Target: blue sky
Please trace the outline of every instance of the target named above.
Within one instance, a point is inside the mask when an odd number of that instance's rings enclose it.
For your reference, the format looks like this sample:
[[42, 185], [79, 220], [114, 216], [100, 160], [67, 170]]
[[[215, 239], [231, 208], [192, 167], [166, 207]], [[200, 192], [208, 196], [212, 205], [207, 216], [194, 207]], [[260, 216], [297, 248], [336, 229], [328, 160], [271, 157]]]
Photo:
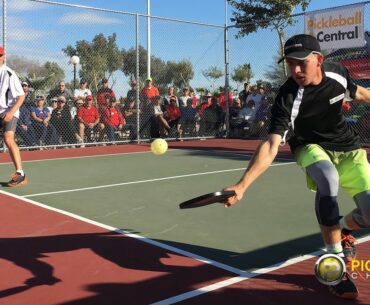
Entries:
[[[71, 70], [68, 61], [61, 49], [70, 44], [74, 45], [77, 40], [85, 40], [90, 41], [98, 33], [109, 35], [117, 32], [117, 40], [119, 47], [127, 49], [135, 46], [135, 18], [131, 16], [41, 4], [27, 0], [7, 0], [8, 6], [8, 15], [7, 46], [8, 54], [14, 54], [21, 55], [39, 62], [52, 61], [58, 62], [66, 71], [66, 80], [72, 77]], [[175, 60], [188, 59], [192, 61], [196, 74], [192, 85], [206, 87], [222, 85], [223, 81], [214, 84], [202, 76], [201, 71], [211, 66], [217, 66], [222, 69], [224, 64], [223, 49], [223, 29], [217, 28], [189, 25], [152, 20], [152, 54], [164, 60]], [[239, 64], [250, 62], [255, 73], [255, 79], [263, 78], [263, 72], [268, 64], [272, 64], [276, 49], [277, 41], [276, 34], [269, 30], [265, 30], [244, 39], [238, 40], [234, 38], [235, 31], [230, 31], [230, 71]], [[223, 25], [225, 21], [225, 0], [151, 0], [151, 15], [205, 23], [216, 25]], [[147, 0], [63, 0], [53, 0], [59, 2], [83, 5], [143, 14], [147, 12]], [[338, 0], [334, 1], [312, 0], [308, 11], [349, 4], [355, 2], [348, 0]], [[127, 88], [127, 79], [119, 73], [114, 78], [116, 91], [120, 91], [119, 95], [124, 95]], [[139, 18], [141, 44], [146, 46], [146, 18]], [[303, 27], [298, 23], [289, 33], [303, 32]], [[370, 12], [370, 4], [367, 4], [367, 12]], [[227, 15], [231, 16], [230, 7]], [[293, 12], [299, 13], [300, 9]]]

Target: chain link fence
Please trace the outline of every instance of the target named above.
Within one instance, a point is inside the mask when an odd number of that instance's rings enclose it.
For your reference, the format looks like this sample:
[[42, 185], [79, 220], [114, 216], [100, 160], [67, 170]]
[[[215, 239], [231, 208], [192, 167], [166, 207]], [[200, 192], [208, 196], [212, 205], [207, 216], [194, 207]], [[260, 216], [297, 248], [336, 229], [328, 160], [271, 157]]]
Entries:
[[[147, 49], [147, 16], [128, 12], [36, 0], [20, 0], [16, 1], [2, 1], [7, 5], [2, 23], [2, 38], [7, 50], [7, 65], [14, 69], [19, 75], [27, 95], [16, 132], [17, 140], [22, 149], [68, 147], [148, 141], [153, 138], [182, 139], [224, 136], [250, 138], [265, 137], [269, 123], [269, 111], [277, 89], [285, 80], [283, 65], [277, 65], [276, 61], [280, 56], [280, 37], [274, 29], [265, 29], [236, 40], [238, 29], [228, 26], [225, 37], [225, 25], [205, 24], [152, 16], [150, 23], [150, 55]], [[364, 144], [369, 143], [369, 108], [348, 102], [344, 109], [347, 119], [358, 131]], [[340, 61], [350, 58], [370, 60], [369, 41], [367, 46], [360, 48], [331, 50], [325, 54], [329, 60]], [[304, 31], [304, 15], [294, 17], [297, 23], [284, 29], [284, 39]], [[368, 25], [369, 5], [365, 5], [365, 32], [370, 30]], [[229, 93], [225, 93], [225, 71], [229, 71]], [[247, 80], [255, 93], [245, 94], [244, 87]], [[369, 80], [358, 78], [355, 82], [370, 88]]]

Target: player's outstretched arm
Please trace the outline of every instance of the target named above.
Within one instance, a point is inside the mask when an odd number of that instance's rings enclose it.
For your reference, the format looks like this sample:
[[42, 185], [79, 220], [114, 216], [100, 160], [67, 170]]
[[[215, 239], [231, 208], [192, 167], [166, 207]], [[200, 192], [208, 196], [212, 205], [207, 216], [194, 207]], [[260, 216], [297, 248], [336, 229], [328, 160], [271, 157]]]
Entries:
[[355, 97], [355, 101], [358, 102], [362, 102], [369, 103], [370, 105], [370, 90], [367, 89], [363, 87], [358, 85], [357, 88]]
[[228, 199], [226, 203], [225, 202], [225, 207], [228, 207], [236, 203], [241, 200], [244, 194], [247, 189], [271, 164], [275, 158], [278, 152], [279, 146], [281, 142], [282, 136], [275, 134], [270, 134], [267, 140], [261, 142], [254, 154], [247, 168], [242, 177], [236, 185], [229, 187], [225, 188], [225, 190], [234, 190], [236, 193], [236, 195]]

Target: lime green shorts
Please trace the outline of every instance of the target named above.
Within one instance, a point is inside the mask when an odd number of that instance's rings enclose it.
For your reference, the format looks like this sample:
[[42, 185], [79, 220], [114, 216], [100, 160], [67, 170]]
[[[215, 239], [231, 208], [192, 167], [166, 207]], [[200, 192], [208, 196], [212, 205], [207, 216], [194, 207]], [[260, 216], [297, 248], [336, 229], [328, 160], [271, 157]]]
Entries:
[[[367, 157], [367, 153], [364, 149], [359, 149], [347, 152], [328, 151], [316, 144], [308, 144], [298, 149], [295, 155], [298, 164], [305, 170], [306, 167], [319, 161], [326, 160], [331, 162], [337, 169], [339, 176], [339, 185], [345, 189], [350, 195], [352, 197], [359, 193], [370, 190], [370, 166]], [[314, 181], [306, 174], [307, 184], [308, 188], [313, 191], [317, 191], [317, 187]]]

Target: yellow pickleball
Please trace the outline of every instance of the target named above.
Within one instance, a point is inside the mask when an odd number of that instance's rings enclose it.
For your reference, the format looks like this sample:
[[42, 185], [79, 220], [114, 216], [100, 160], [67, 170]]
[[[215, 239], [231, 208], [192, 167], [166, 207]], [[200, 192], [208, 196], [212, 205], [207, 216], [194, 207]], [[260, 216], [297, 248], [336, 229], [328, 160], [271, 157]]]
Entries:
[[164, 154], [167, 150], [168, 149], [168, 145], [166, 141], [164, 139], [158, 138], [159, 139], [155, 139], [151, 144], [151, 151], [156, 155], [160, 155]]

